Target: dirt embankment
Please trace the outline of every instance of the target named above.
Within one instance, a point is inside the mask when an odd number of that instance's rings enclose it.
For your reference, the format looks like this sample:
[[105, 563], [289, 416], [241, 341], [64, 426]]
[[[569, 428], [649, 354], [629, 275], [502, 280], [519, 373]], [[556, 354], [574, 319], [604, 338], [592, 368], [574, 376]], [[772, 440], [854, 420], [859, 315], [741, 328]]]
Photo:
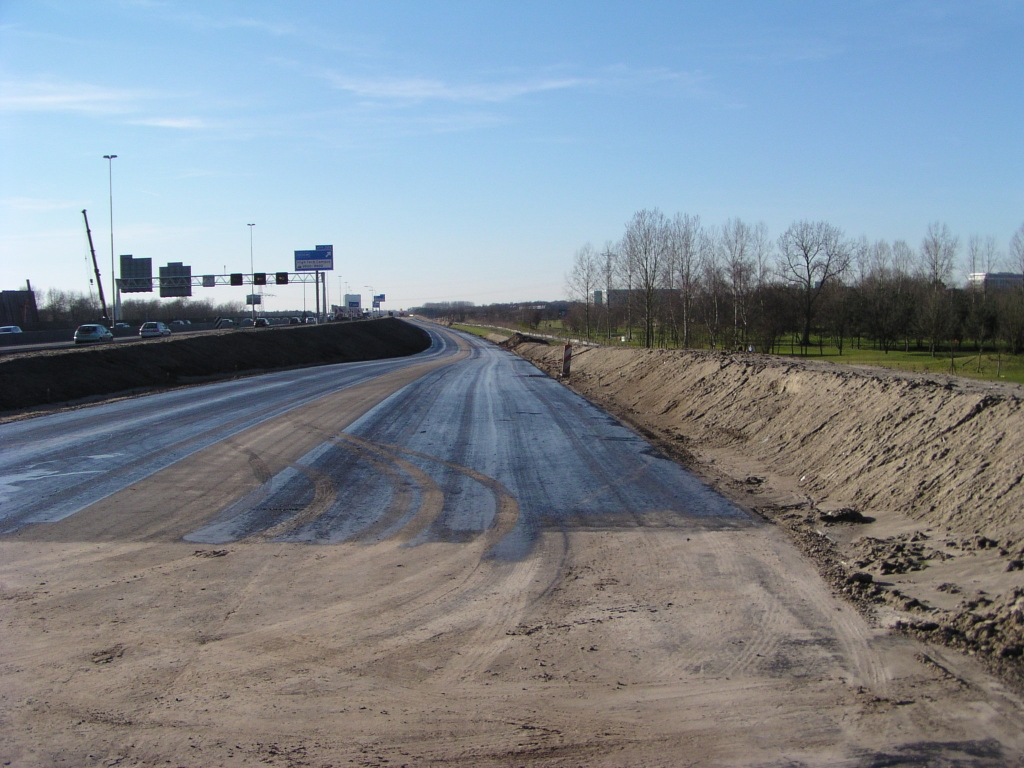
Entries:
[[395, 318], [364, 322], [307, 326], [290, 326], [224, 331], [155, 340], [23, 354], [0, 359], [0, 412], [148, 388], [163, 387], [269, 369], [407, 356], [425, 350], [431, 341], [423, 330]]
[[[598, 347], [575, 350], [570, 386], [644, 432], [722, 492], [789, 529], [833, 586], [887, 625], [978, 654], [1009, 679], [1024, 685], [1024, 391], [1021, 387], [749, 355], [698, 351], [638, 350]], [[555, 376], [561, 365], [562, 348], [513, 337], [510, 348]]]

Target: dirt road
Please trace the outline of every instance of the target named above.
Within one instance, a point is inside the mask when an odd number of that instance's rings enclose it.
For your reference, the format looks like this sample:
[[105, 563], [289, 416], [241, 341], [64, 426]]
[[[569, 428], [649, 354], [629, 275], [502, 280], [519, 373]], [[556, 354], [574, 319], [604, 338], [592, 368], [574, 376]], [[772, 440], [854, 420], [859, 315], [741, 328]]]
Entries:
[[[380, 385], [375, 401], [344, 388], [289, 410], [182, 459], [62, 520], [25, 526], [0, 538], [0, 757], [14, 765], [501, 765], [1007, 765], [1024, 756], [1022, 702], [967, 658], [871, 627], [846, 602], [838, 601], [782, 531], [688, 486], [672, 464], [576, 396], [504, 352], [461, 337], [464, 354]], [[269, 501], [290, 483], [299, 491], [290, 507]]]

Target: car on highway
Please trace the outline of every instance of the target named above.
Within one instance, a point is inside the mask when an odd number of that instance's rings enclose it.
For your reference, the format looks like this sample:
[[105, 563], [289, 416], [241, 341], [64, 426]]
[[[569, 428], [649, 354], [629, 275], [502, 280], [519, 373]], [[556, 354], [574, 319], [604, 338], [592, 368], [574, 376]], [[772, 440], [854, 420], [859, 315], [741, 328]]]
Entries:
[[22, 333], [21, 327], [12, 325], [10, 326], [4, 326], [0, 327], [0, 334], [18, 334]]
[[179, 329], [184, 329], [191, 325], [190, 321], [186, 320], [176, 320], [178, 319], [170, 321], [170, 326]]
[[302, 324], [302, 320], [298, 317], [290, 317], [289, 320], [289, 325], [298, 325]]
[[255, 318], [254, 325], [256, 327], [268, 327], [269, 323], [268, 319], [263, 317]]
[[129, 324], [125, 322], [118, 322], [114, 324], [114, 328], [123, 329], [130, 328]]
[[140, 328], [139, 334], [140, 338], [152, 338], [165, 336], [169, 336], [171, 332], [167, 326], [161, 322], [155, 321], [149, 321], [144, 323]]
[[311, 316], [306, 318], [305, 323], [308, 324], [315, 324], [318, 322], [316, 317], [315, 316]]
[[74, 334], [74, 344], [109, 342], [113, 340], [113, 334], [108, 328], [100, 324], [83, 324], [78, 327]]

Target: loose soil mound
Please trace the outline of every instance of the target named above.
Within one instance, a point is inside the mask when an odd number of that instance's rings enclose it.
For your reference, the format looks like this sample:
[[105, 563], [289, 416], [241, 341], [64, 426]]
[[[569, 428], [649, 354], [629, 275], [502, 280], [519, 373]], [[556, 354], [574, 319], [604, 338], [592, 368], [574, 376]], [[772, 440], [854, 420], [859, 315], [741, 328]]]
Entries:
[[391, 318], [365, 322], [308, 326], [289, 326], [215, 332], [199, 335], [166, 338], [142, 343], [129, 343], [17, 355], [0, 360], [0, 412], [105, 395], [142, 388], [158, 387], [275, 368], [389, 358], [416, 354], [431, 344], [425, 331], [399, 320]]
[[[618, 410], [643, 417], [644, 423], [674, 435], [679, 442], [727, 446], [758, 461], [768, 471], [799, 479], [801, 491], [818, 502], [831, 501], [872, 515], [890, 510], [966, 535], [1021, 536], [1024, 501], [1024, 414], [1021, 389], [948, 380], [940, 381], [878, 371], [855, 370], [833, 365], [814, 366], [766, 357], [698, 352], [596, 348], [579, 351], [572, 364], [574, 386], [613, 401]], [[515, 350], [552, 368], [561, 366], [561, 349], [520, 343]]]
[[[1024, 393], [1021, 387], [749, 355], [714, 352], [588, 348], [574, 355], [570, 386], [644, 432], [721, 491], [787, 528], [835, 589], [890, 626], [981, 655], [1000, 673], [1024, 688]], [[562, 349], [512, 338], [511, 349], [553, 374], [561, 367]]]

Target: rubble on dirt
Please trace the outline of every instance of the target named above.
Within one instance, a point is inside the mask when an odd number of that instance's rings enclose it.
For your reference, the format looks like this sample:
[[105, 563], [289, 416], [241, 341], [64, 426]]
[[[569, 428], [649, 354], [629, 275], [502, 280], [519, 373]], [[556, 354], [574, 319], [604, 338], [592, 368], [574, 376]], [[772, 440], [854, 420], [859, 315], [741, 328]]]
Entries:
[[859, 568], [875, 568], [880, 575], [898, 574], [922, 570], [931, 559], [948, 559], [950, 556], [939, 550], [926, 546], [923, 542], [930, 538], [925, 534], [917, 531], [913, 534], [903, 534], [883, 541], [872, 537], [862, 537], [853, 544], [860, 553], [859, 558], [852, 563]]
[[819, 517], [821, 521], [827, 524], [851, 523], [858, 524], [863, 524], [872, 522], [875, 518], [867, 517], [857, 510], [849, 507], [844, 507], [834, 510], [819, 510]]
[[960, 611], [940, 612], [926, 620], [898, 622], [896, 629], [916, 636], [927, 641], [940, 643], [983, 658], [988, 665], [1020, 687], [1024, 686], [1024, 611], [1024, 588], [1015, 588], [1008, 594], [993, 598], [981, 595], [971, 600], [963, 600]]

